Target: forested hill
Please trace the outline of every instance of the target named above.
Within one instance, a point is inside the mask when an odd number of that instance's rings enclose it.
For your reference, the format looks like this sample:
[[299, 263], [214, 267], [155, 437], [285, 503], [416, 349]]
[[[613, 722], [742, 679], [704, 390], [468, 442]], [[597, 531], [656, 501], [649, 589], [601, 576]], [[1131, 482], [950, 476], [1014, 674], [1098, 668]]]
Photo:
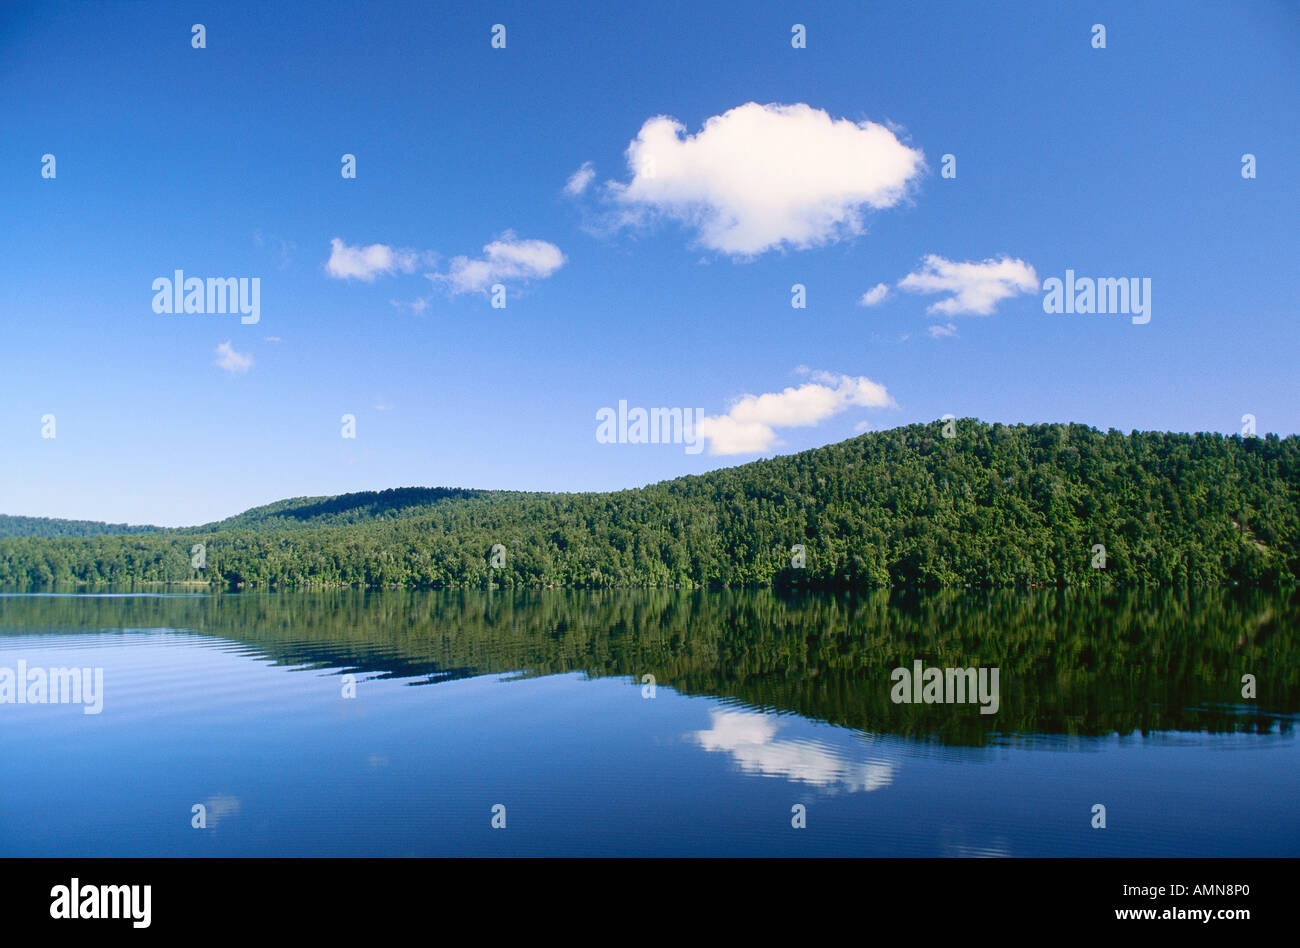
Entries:
[[447, 504], [501, 492], [440, 488], [398, 488], [381, 491], [360, 492], [330, 497], [309, 497], [289, 499], [249, 510], [225, 520], [194, 528], [201, 533], [248, 528], [261, 530], [308, 526], [333, 526], [355, 524], [378, 519], [411, 516], [427, 512], [441, 504]]
[[167, 532], [188, 534], [247, 528], [260, 529], [353, 524], [381, 518], [408, 516], [425, 511], [438, 504], [496, 493], [501, 496], [530, 496], [525, 493], [494, 492], [475, 490], [440, 488], [399, 488], [334, 496], [293, 498], [254, 508], [227, 519], [191, 528], [178, 528], [5, 515], [0, 514], [0, 539], [23, 537], [70, 537]]
[[159, 532], [162, 528], [144, 525], [115, 524], [93, 521], [66, 520], [53, 518], [0, 515], [0, 539], [18, 537], [83, 537], [99, 535], [114, 535]]
[[[940, 422], [877, 432], [811, 451], [613, 493], [551, 494], [416, 488], [284, 501], [205, 527], [130, 535], [0, 539], [0, 584], [13, 589], [67, 582], [105, 583], [193, 580], [244, 588], [331, 585], [400, 586], [541, 585], [598, 586], [733, 585], [966, 585], [1201, 583], [1294, 584], [1300, 573], [1300, 438], [1107, 432], [1063, 424], [1005, 426], [966, 419], [956, 422], [956, 438], [944, 438]], [[203, 543], [204, 568], [191, 568], [191, 548]]]

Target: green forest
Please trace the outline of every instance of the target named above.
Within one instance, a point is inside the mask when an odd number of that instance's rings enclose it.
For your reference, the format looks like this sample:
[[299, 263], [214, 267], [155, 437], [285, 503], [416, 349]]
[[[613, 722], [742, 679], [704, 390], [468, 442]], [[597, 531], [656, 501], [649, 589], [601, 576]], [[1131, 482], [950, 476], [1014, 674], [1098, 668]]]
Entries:
[[[225, 588], [398, 587], [971, 587], [1185, 584], [1294, 585], [1300, 572], [1300, 439], [1100, 430], [1077, 424], [1004, 425], [961, 418], [948, 438], [941, 422], [874, 432], [829, 446], [633, 489], [606, 493], [546, 493], [410, 488], [283, 501], [200, 527], [172, 529], [77, 525], [59, 536], [59, 522], [0, 517], [0, 585], [9, 589], [190, 582]], [[191, 564], [196, 544], [203, 544], [201, 568]], [[37, 525], [21, 537], [23, 520]]]
[[159, 532], [161, 528], [150, 526], [142, 526], [38, 517], [0, 515], [0, 539], [16, 537], [81, 537], [97, 535], [131, 534]]

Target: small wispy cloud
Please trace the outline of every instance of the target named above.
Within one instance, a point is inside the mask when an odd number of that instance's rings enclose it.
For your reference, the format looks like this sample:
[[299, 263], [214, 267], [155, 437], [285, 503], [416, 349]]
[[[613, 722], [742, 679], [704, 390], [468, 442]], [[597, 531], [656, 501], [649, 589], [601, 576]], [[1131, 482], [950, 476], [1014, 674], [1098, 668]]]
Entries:
[[583, 162], [581, 167], [570, 176], [564, 188], [564, 192], [571, 196], [581, 195], [587, 188], [595, 176], [594, 166], [591, 161]]
[[215, 365], [233, 374], [247, 372], [253, 366], [253, 359], [251, 355], [238, 352], [233, 347], [229, 340], [218, 345], [215, 350]]
[[430, 298], [426, 297], [422, 297], [407, 301], [403, 301], [390, 298], [389, 303], [396, 308], [407, 311], [415, 315], [421, 315], [427, 310], [430, 304]]
[[957, 326], [950, 322], [945, 325], [931, 325], [927, 330], [931, 338], [938, 339], [957, 335]]
[[447, 274], [427, 274], [435, 283], [445, 283], [452, 294], [482, 291], [494, 284], [510, 280], [542, 279], [550, 276], [566, 263], [566, 258], [557, 246], [544, 240], [518, 239], [512, 231], [507, 231], [498, 239], [486, 245], [482, 257], [457, 256], [451, 260]]
[[[517, 238], [513, 231], [507, 231], [484, 247], [482, 257], [460, 255], [451, 259], [445, 272], [428, 272], [423, 275], [436, 286], [444, 287], [451, 295], [482, 291], [497, 283], [542, 279], [550, 276], [567, 262], [565, 256], [556, 245], [544, 240]], [[431, 251], [419, 252], [378, 243], [362, 246], [348, 245], [337, 237], [331, 240], [331, 254], [325, 265], [327, 275], [337, 279], [355, 279], [370, 283], [380, 276], [415, 272], [419, 266], [436, 264], [438, 258]], [[422, 296], [411, 300], [389, 299], [390, 306], [418, 315], [424, 313], [430, 305], [431, 297]]]
[[331, 253], [324, 267], [328, 275], [337, 279], [355, 279], [370, 283], [380, 275], [390, 275], [397, 272], [413, 273], [425, 255], [412, 250], [394, 248], [386, 244], [376, 243], [365, 246], [349, 245], [339, 238], [331, 238]]
[[1033, 292], [1039, 288], [1034, 268], [1025, 261], [1004, 256], [999, 259], [987, 259], [981, 262], [957, 262], [932, 254], [925, 258], [921, 267], [898, 282], [897, 287], [907, 292], [922, 294], [950, 294], [926, 308], [928, 313], [951, 316], [963, 314], [986, 315], [993, 313], [1000, 302], [1016, 295]]
[[863, 294], [859, 300], [859, 305], [868, 307], [877, 305], [885, 300], [889, 293], [889, 285], [885, 283], [879, 283]]

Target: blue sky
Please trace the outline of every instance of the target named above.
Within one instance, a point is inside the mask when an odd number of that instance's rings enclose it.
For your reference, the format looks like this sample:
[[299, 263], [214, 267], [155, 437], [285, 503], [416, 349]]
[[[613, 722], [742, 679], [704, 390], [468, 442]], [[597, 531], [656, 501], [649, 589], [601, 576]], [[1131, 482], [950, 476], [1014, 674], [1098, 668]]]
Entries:
[[[85, 4], [6, 7], [0, 15], [0, 277], [5, 292], [0, 373], [0, 512], [176, 525], [206, 522], [279, 498], [411, 485], [599, 491], [636, 486], [950, 414], [1007, 422], [1074, 421], [1103, 428], [1238, 432], [1249, 412], [1262, 433], [1300, 430], [1297, 372], [1300, 14], [1293, 3], [936, 3], [817, 3], [494, 4], [441, 11], [427, 4]], [[261, 317], [154, 313], [152, 282], [180, 268], [187, 276], [259, 278]], [[709, 446], [598, 443], [596, 412], [619, 403], [702, 410]], [[1113, 315], [1044, 313], [1042, 281], [1077, 276], [1150, 279], [1150, 323]], [[490, 284], [506, 286], [506, 308], [492, 308]], [[341, 177], [343, 154], [356, 155], [356, 179]], [[806, 308], [791, 307], [793, 284], [806, 286]], [[356, 438], [341, 437], [343, 414], [356, 416]], [[194, 23], [206, 27], [206, 49], [191, 46]], [[792, 47], [792, 25], [806, 26], [806, 48]], [[883, 283], [882, 302], [862, 306], [862, 295]], [[1245, 153], [1256, 155], [1256, 178], [1242, 178]], [[956, 178], [942, 177], [943, 155], [956, 156]], [[1106, 26], [1106, 48], [1093, 48], [1094, 23]], [[496, 23], [506, 26], [504, 50], [491, 46]], [[44, 415], [55, 415], [55, 438], [41, 437]]]

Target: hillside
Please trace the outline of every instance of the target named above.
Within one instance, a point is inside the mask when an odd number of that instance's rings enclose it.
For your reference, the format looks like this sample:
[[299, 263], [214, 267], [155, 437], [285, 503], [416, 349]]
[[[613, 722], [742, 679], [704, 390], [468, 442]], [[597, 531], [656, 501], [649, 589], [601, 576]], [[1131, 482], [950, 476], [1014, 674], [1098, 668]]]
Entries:
[[[1184, 583], [1293, 584], [1300, 573], [1300, 438], [1103, 432], [1081, 425], [1051, 424], [1008, 426], [964, 419], [951, 440], [941, 436], [939, 422], [873, 433], [830, 446], [631, 490], [607, 493], [550, 494], [417, 488], [282, 501], [206, 527], [132, 535], [0, 540], [0, 584], [8, 588], [83, 583], [201, 580], [229, 587], [561, 585], [568, 586], [767, 585], [869, 586]], [[190, 548], [205, 544], [205, 569], [190, 568]], [[504, 569], [489, 565], [495, 543], [505, 547]], [[790, 548], [804, 546], [805, 566], [794, 569]], [[1093, 569], [1096, 543], [1105, 546], [1105, 569]]]
[[114, 524], [95, 521], [85, 521], [38, 517], [0, 515], [0, 539], [20, 537], [84, 537], [104, 535], [116, 535], [160, 532], [163, 528], [145, 525]]
[[330, 497], [307, 497], [290, 499], [251, 509], [233, 517], [194, 528], [203, 533], [249, 528], [258, 530], [351, 525], [384, 518], [414, 516], [457, 501], [480, 498], [495, 492], [461, 489], [412, 487], [354, 493]]

